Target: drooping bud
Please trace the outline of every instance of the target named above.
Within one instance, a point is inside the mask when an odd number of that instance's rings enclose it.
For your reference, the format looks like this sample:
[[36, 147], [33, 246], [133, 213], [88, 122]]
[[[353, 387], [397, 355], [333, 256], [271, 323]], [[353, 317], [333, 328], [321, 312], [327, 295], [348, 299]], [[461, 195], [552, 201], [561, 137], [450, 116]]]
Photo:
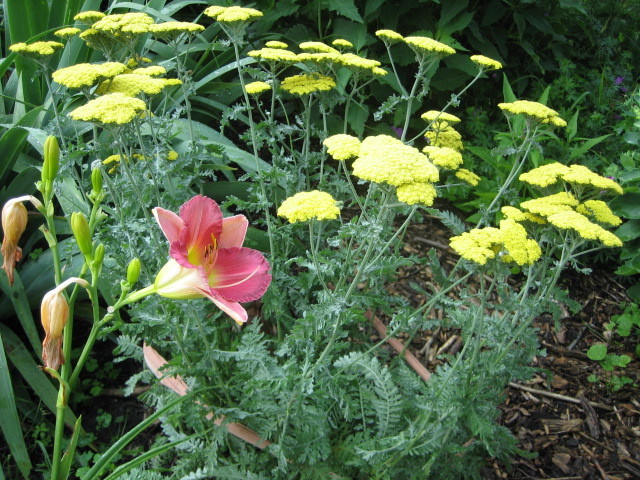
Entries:
[[45, 337], [42, 346], [42, 357], [44, 366], [56, 370], [63, 364], [65, 360], [62, 349], [63, 331], [68, 319], [69, 311], [69, 307], [66, 299], [62, 293], [65, 288], [72, 283], [76, 283], [86, 288], [89, 285], [87, 281], [73, 276], [62, 283], [54, 289], [50, 291], [43, 297], [41, 305], [41, 322], [45, 332]]
[[10, 285], [12, 285], [14, 280], [14, 270], [15, 264], [22, 258], [22, 249], [17, 245], [20, 238], [26, 228], [27, 222], [27, 211], [22, 202], [28, 200], [32, 201], [37, 208], [43, 206], [38, 200], [31, 196], [23, 196], [9, 200], [4, 206], [2, 210], [1, 219], [3, 234], [3, 238], [1, 250], [3, 257], [3, 268], [7, 275]]
[[44, 160], [42, 174], [42, 182], [52, 182], [54, 181], [59, 169], [59, 163], [60, 151], [58, 142], [55, 136], [51, 135], [44, 141]]
[[140, 275], [141, 267], [141, 262], [139, 258], [134, 258], [129, 264], [127, 270], [127, 281], [130, 285], [134, 285], [138, 280]]
[[80, 212], [74, 212], [71, 216], [71, 228], [72, 230], [79, 248], [83, 255], [89, 259], [93, 259], [93, 249], [88, 220], [84, 214]]

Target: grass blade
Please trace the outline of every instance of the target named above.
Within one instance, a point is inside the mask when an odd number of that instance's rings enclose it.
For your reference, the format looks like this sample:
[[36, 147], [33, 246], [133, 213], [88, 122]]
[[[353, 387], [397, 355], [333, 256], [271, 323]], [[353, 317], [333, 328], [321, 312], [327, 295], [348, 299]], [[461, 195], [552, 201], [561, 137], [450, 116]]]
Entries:
[[[16, 314], [29, 341], [34, 352], [39, 352], [41, 343], [34, 319], [30, 308], [26, 293], [20, 278], [19, 274], [15, 271], [13, 287], [9, 285], [8, 278], [4, 273], [0, 273], [0, 288], [11, 301], [13, 305]], [[0, 259], [3, 257], [0, 254]]]
[[79, 436], [81, 430], [81, 421], [82, 417], [80, 416], [77, 420], [74, 426], [74, 431], [67, 450], [64, 454], [62, 458], [60, 470], [60, 478], [64, 480], [68, 478], [71, 466], [73, 462], [74, 454], [76, 449]]

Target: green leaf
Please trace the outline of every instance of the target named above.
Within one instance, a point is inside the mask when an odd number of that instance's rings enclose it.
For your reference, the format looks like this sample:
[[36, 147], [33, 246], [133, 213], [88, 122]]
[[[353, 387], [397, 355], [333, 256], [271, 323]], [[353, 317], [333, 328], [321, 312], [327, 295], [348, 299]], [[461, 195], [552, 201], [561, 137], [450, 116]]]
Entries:
[[15, 402], [11, 379], [5, 354], [5, 349], [1, 333], [0, 335], [0, 428], [12, 455], [25, 479], [28, 479], [32, 466], [25, 442]]
[[569, 160], [572, 160], [580, 156], [581, 156], [589, 150], [594, 146], [601, 142], [612, 134], [607, 134], [598, 137], [587, 140], [583, 144], [576, 148], [572, 148], [569, 156]]
[[68, 447], [61, 460], [60, 471], [60, 478], [63, 480], [67, 480], [69, 476], [70, 470], [73, 460], [79, 436], [81, 432], [81, 421], [82, 417], [80, 416], [76, 421], [74, 426], [74, 430]]
[[638, 303], [640, 303], [640, 283], [638, 283], [627, 289], [626, 293], [632, 300]]
[[627, 242], [635, 239], [640, 237], [640, 220], [629, 220], [619, 227], [615, 232], [616, 236], [618, 236], [623, 242]]
[[504, 102], [513, 102], [517, 100], [517, 98], [514, 93], [511, 87], [507, 78], [506, 74], [503, 74], [503, 94]]
[[328, 9], [334, 11], [343, 16], [349, 19], [359, 23], [364, 23], [353, 0], [328, 0]]
[[609, 205], [612, 210], [618, 215], [630, 219], [640, 219], [640, 193], [626, 193], [619, 196], [612, 200]]
[[604, 344], [594, 344], [589, 348], [587, 352], [587, 356], [592, 360], [597, 361], [601, 361], [606, 357], [607, 353], [607, 346]]
[[[32, 348], [35, 352], [39, 351], [41, 342], [39, 336], [24, 287], [19, 274], [15, 271], [13, 286], [9, 285], [8, 277], [3, 271], [0, 275], [0, 288], [13, 304], [14, 310]], [[0, 253], [0, 260], [2, 256]]]

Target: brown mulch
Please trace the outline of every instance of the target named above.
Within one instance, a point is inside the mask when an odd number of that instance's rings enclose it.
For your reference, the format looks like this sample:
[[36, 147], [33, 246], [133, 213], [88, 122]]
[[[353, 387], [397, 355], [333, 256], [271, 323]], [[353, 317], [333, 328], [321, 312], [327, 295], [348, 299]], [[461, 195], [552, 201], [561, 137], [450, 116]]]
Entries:
[[[605, 480], [640, 479], [640, 430], [639, 363], [633, 353], [635, 346], [631, 341], [623, 342], [620, 336], [611, 337], [604, 327], [613, 315], [621, 313], [621, 303], [628, 300], [618, 277], [600, 267], [589, 276], [567, 271], [561, 282], [570, 292], [570, 297], [583, 307], [577, 315], [566, 314], [557, 324], [550, 316], [543, 316], [535, 320], [541, 346], [546, 350], [546, 356], [535, 357], [532, 364], [539, 369], [534, 378], [524, 384], [511, 383], [505, 392], [506, 399], [501, 408], [499, 423], [510, 429], [519, 441], [519, 447], [535, 454], [535, 458], [516, 458], [510, 468], [491, 461], [483, 476], [488, 479], [600, 479]], [[447, 247], [448, 232], [434, 219], [425, 218], [425, 223], [412, 225], [406, 237], [405, 251], [409, 254], [421, 254], [435, 246], [443, 263], [452, 265], [456, 258]], [[424, 333], [413, 342], [410, 349], [429, 370], [433, 371], [441, 361], [437, 357], [442, 353], [455, 354], [463, 345], [458, 332], [440, 329]], [[591, 344], [609, 340], [609, 353], [628, 354], [633, 359], [626, 369], [608, 373], [587, 357], [586, 352]], [[401, 295], [409, 295], [417, 304], [423, 301], [408, 285], [408, 281], [426, 284], [433, 281], [428, 270], [410, 267], [391, 288]], [[615, 393], [607, 380], [615, 373], [631, 377], [635, 385], [626, 385]], [[589, 375], [596, 375], [599, 381], [589, 382]]]

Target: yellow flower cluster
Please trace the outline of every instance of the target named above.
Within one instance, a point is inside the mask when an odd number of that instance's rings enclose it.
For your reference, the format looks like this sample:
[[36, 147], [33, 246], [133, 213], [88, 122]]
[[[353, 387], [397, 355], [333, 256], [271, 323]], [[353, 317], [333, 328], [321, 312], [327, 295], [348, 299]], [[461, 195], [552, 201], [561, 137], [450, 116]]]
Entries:
[[160, 93], [165, 88], [169, 86], [180, 85], [181, 81], [177, 79], [162, 79], [154, 78], [148, 75], [136, 74], [135, 73], [118, 75], [111, 79], [100, 84], [95, 92], [100, 95], [104, 94], [119, 93], [133, 97], [143, 93], [147, 95], [155, 95]]
[[353, 162], [353, 175], [364, 180], [380, 183], [386, 183], [397, 187], [405, 184], [433, 182], [437, 181], [439, 177], [438, 169], [431, 163], [427, 157], [416, 149], [405, 144], [398, 139], [387, 135], [378, 135], [365, 138], [361, 144], [358, 158]]
[[385, 43], [392, 44], [402, 41], [404, 38], [402, 35], [392, 30], [383, 29], [375, 32], [375, 35], [384, 41]]
[[39, 41], [30, 44], [22, 43], [17, 43], [10, 46], [9, 49], [13, 52], [32, 58], [37, 59], [53, 55], [58, 50], [64, 48], [64, 44], [53, 41]]
[[257, 82], [252, 82], [245, 85], [245, 89], [248, 94], [253, 95], [258, 95], [263, 92], [271, 90], [271, 86], [268, 83], [260, 81], [255, 81]]
[[461, 168], [455, 171], [455, 176], [459, 179], [467, 183], [472, 186], [477, 186], [480, 180], [479, 176], [465, 168]]
[[521, 203], [520, 207], [532, 213], [545, 217], [558, 213], [566, 211], [573, 211], [574, 207], [578, 206], [579, 202], [574, 195], [568, 192], [560, 192], [555, 194], [530, 200]]
[[455, 170], [462, 164], [463, 160], [462, 155], [456, 150], [447, 147], [425, 146], [422, 151], [427, 154], [432, 163], [442, 168], [453, 170]]
[[166, 74], [166, 69], [160, 65], [153, 66], [136, 68], [129, 73], [145, 75], [153, 77], [160, 76]]
[[69, 88], [86, 88], [91, 87], [102, 81], [112, 78], [124, 72], [127, 68], [124, 64], [115, 62], [108, 62], [101, 64], [93, 64], [83, 63], [63, 68], [53, 72], [52, 77], [54, 81]]
[[167, 154], [167, 160], [172, 161], [176, 160], [179, 156], [178, 152], [174, 151], [175, 150], [170, 150]]
[[92, 24], [92, 29], [102, 32], [111, 34], [115, 37], [137, 35], [147, 33], [150, 29], [150, 25], [154, 24], [153, 18], [142, 12], [130, 12], [128, 13], [107, 15]]
[[340, 57], [340, 53], [312, 53], [304, 52], [297, 55], [297, 61], [305, 63], [312, 63], [320, 65], [331, 65], [337, 63]]
[[420, 36], [410, 36], [403, 39], [406, 44], [413, 49], [415, 53], [421, 54], [425, 53], [434, 54], [442, 57], [454, 54], [455, 50], [447, 45], [444, 44], [428, 37]]
[[340, 214], [340, 210], [336, 203], [335, 199], [328, 193], [316, 190], [308, 192], [300, 192], [286, 199], [280, 206], [277, 211], [277, 215], [286, 218], [290, 223], [303, 222], [313, 219], [322, 220], [329, 220], [338, 218]]
[[291, 51], [278, 47], [267, 47], [259, 50], [250, 51], [246, 54], [250, 57], [269, 62], [290, 64], [297, 63], [299, 60], [298, 55]]
[[420, 204], [428, 206], [432, 206], [437, 194], [435, 187], [432, 183], [420, 182], [410, 183], [397, 186], [396, 193], [398, 200], [409, 205]]
[[538, 102], [523, 100], [519, 100], [509, 103], [502, 103], [498, 104], [499, 109], [514, 115], [521, 114], [527, 117], [542, 123], [548, 123], [554, 126], [560, 127], [564, 127], [568, 124], [561, 117], [560, 119], [558, 112]]
[[282, 89], [290, 93], [300, 95], [304, 95], [320, 91], [326, 91], [330, 90], [336, 86], [335, 80], [332, 78], [327, 76], [316, 74], [302, 74], [285, 78], [280, 85]]
[[519, 265], [526, 265], [534, 263], [541, 255], [541, 249], [535, 240], [528, 238], [525, 228], [514, 220], [507, 219], [500, 222], [500, 228], [490, 227], [472, 230], [450, 239], [450, 246], [462, 257], [482, 265], [486, 264], [488, 260], [500, 255], [502, 261], [509, 262], [514, 262]]
[[333, 41], [332, 40], [332, 45], [336, 47], [343, 48], [353, 48], [353, 44], [349, 41], [345, 39], [340, 38]]
[[422, 114], [421, 118], [426, 121], [440, 124], [444, 123], [452, 125], [462, 122], [460, 118], [454, 115], [444, 112], [431, 110]]
[[329, 137], [324, 140], [323, 143], [327, 148], [327, 152], [336, 160], [346, 160], [359, 156], [361, 143], [358, 138], [344, 134], [338, 134]]
[[588, 200], [577, 206], [576, 211], [586, 216], [593, 217], [598, 222], [612, 226], [619, 226], [623, 221], [617, 216], [616, 216], [605, 202], [600, 200]]
[[69, 115], [76, 120], [106, 124], [122, 125], [131, 122], [140, 113], [146, 109], [146, 104], [142, 100], [119, 93], [111, 93], [113, 94], [104, 95], [90, 101], [86, 104], [72, 111]]
[[336, 62], [348, 68], [360, 71], [369, 72], [379, 76], [383, 76], [387, 74], [386, 70], [380, 68], [381, 63], [375, 60], [368, 59], [352, 53], [346, 53], [340, 55], [336, 58]]
[[332, 47], [322, 42], [316, 41], [306, 41], [308, 42], [303, 42], [299, 44], [299, 48], [304, 51], [308, 52], [323, 53], [330, 53], [339, 54], [339, 51]]
[[438, 147], [447, 147], [461, 152], [464, 148], [461, 135], [453, 128], [447, 125], [437, 129], [426, 132], [425, 136], [429, 141], [430, 145]]
[[612, 247], [617, 247], [622, 246], [622, 242], [617, 236], [598, 225], [589, 221], [587, 217], [573, 210], [569, 210], [554, 214], [547, 217], [549, 223], [563, 230], [572, 230], [578, 233], [582, 238], [590, 240], [600, 240], [605, 246]]
[[74, 16], [74, 20], [90, 24], [95, 22], [105, 17], [104, 13], [97, 11], [84, 11], [86, 12], [81, 12]]
[[66, 27], [68, 28], [63, 28], [58, 30], [54, 32], [54, 35], [59, 37], [62, 38], [68, 38], [76, 35], [82, 31], [78, 28], [72, 27]]
[[503, 65], [499, 62], [488, 57], [481, 55], [471, 55], [470, 60], [484, 70], [502, 69]]
[[170, 21], [166, 22], [149, 25], [149, 31], [156, 37], [166, 40], [172, 40], [177, 38], [184, 34], [195, 34], [204, 30], [203, 26], [195, 23], [174, 21]]
[[265, 43], [265, 47], [270, 48], [280, 49], [284, 49], [288, 48], [288, 44], [281, 41], [268, 41]]
[[510, 219], [519, 222], [523, 222], [527, 221], [532, 222], [538, 224], [545, 224], [546, 222], [543, 218], [537, 215], [528, 212], [524, 212], [517, 208], [509, 206], [505, 206], [500, 209], [506, 219]]
[[581, 165], [576, 165], [566, 166], [557, 162], [553, 163], [541, 166], [524, 173], [519, 176], [520, 181], [533, 185], [543, 187], [554, 185], [560, 180], [576, 185], [589, 186], [599, 190], [607, 190], [621, 195], [623, 191], [621, 186], [613, 180], [599, 175], [593, 172], [586, 167]]
[[205, 9], [204, 14], [215, 19], [216, 20], [221, 23], [228, 23], [233, 24], [237, 23], [254, 21], [263, 16], [263, 13], [255, 9], [236, 6], [225, 7], [217, 6], [212, 6]]

